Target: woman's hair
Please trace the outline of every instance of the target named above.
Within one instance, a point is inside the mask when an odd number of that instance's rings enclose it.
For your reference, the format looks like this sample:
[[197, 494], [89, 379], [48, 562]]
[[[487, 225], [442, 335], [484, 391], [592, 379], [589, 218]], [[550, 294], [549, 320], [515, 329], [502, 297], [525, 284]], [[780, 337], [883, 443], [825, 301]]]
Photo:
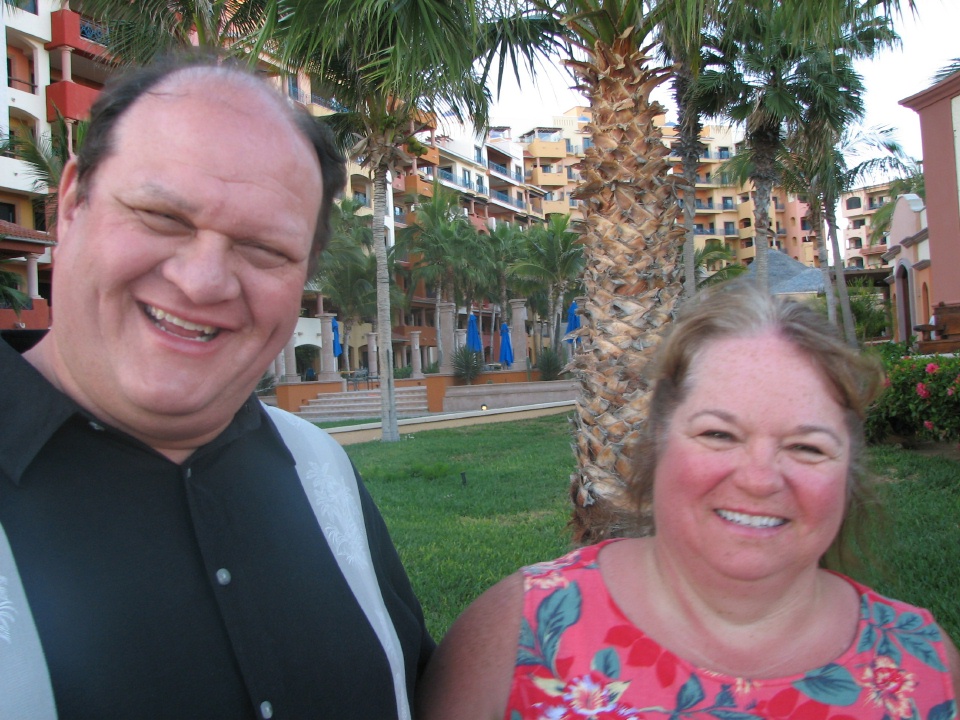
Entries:
[[856, 530], [870, 496], [862, 463], [865, 444], [863, 425], [866, 410], [881, 389], [883, 374], [879, 363], [851, 348], [827, 322], [824, 316], [808, 305], [792, 300], [767, 294], [749, 280], [738, 280], [703, 291], [682, 307], [679, 316], [647, 371], [652, 389], [646, 422], [642, 430], [636, 455], [638, 461], [629, 487], [640, 513], [647, 515], [645, 531], [655, 531], [650, 513], [654, 476], [665, 438], [674, 414], [690, 389], [690, 371], [696, 360], [712, 342], [732, 338], [747, 338], [764, 333], [773, 333], [805, 355], [824, 376], [844, 414], [850, 438], [850, 461], [847, 486], [847, 504], [843, 525], [828, 555], [843, 554], [850, 541], [856, 543]]

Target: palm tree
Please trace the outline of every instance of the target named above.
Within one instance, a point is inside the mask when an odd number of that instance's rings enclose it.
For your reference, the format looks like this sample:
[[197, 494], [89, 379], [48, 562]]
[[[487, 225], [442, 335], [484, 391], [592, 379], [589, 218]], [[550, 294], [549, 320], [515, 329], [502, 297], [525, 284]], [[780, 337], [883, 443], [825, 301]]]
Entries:
[[526, 241], [523, 257], [511, 266], [510, 273], [516, 277], [541, 284], [546, 287], [551, 342], [552, 348], [557, 351], [560, 340], [560, 319], [564, 296], [578, 281], [584, 265], [584, 249], [577, 234], [569, 229], [569, 215], [552, 215], [545, 226], [532, 228], [524, 234]]
[[954, 58], [945, 66], [938, 71], [932, 79], [935, 84], [942, 81], [959, 71], [960, 71], [960, 58]]
[[889, 232], [897, 199], [903, 194], [915, 194], [925, 200], [925, 180], [921, 163], [908, 158], [903, 158], [903, 175], [891, 181], [889, 192], [890, 201], [879, 208], [871, 219], [869, 238], [870, 244], [881, 243]]
[[0, 307], [7, 306], [14, 311], [19, 320], [21, 311], [30, 307], [30, 298], [19, 289], [21, 277], [16, 273], [9, 271], [0, 269]]
[[[339, 205], [334, 205], [331, 221], [331, 236], [329, 244], [322, 253], [317, 272], [308, 285], [316, 290], [337, 307], [343, 344], [347, 345], [354, 326], [365, 318], [374, 317], [376, 310], [376, 261], [372, 253], [371, 216], [356, 214], [362, 204], [352, 199], [343, 199]], [[350, 371], [350, 356], [348, 348], [345, 354], [344, 370]]]
[[[744, 266], [736, 263], [736, 254], [720, 241], [712, 238], [706, 242], [704, 247], [696, 250], [694, 258], [694, 274], [698, 288], [730, 280], [747, 271]], [[723, 264], [716, 269], [712, 268], [719, 263]]]
[[124, 64], [145, 64], [156, 57], [183, 47], [196, 46], [238, 57], [245, 57], [252, 65], [258, 58], [257, 41], [264, 42], [260, 32], [275, 10], [274, 3], [264, 0], [152, 0], [73, 0], [70, 4], [73, 9], [103, 23], [106, 27], [106, 55], [109, 61]]
[[379, 364], [383, 371], [381, 382], [382, 440], [399, 441], [392, 372], [393, 362], [390, 297], [392, 269], [388, 261], [384, 222], [388, 175], [411, 162], [405, 146], [436, 117], [437, 109], [449, 108], [458, 119], [468, 116], [482, 126], [486, 123], [488, 96], [472, 70], [473, 28], [470, 5], [432, 0], [387, 7], [377, 3], [346, 3], [340, 6], [317, 0], [277, 1], [277, 13], [264, 27], [263, 36], [278, 40], [281, 54], [294, 66], [306, 68], [314, 79], [312, 90], [332, 100], [343, 110], [327, 119], [350, 146], [350, 154], [368, 169], [373, 180], [374, 250], [377, 261], [377, 321]]
[[[441, 185], [437, 180], [434, 184], [432, 196], [421, 199], [412, 223], [398, 232], [398, 244], [404, 255], [408, 257], [413, 283], [422, 282], [433, 289], [437, 302], [445, 301], [456, 302], [458, 298], [457, 283], [457, 267], [470, 262], [471, 252], [476, 232], [461, 212], [458, 194]], [[440, 327], [440, 315], [438, 311], [434, 315], [437, 332], [438, 351], [442, 361], [446, 353], [453, 353], [453, 348], [443, 348]]]
[[755, 243], [758, 284], [767, 288], [767, 256], [772, 237], [769, 209], [772, 187], [781, 181], [777, 158], [784, 150], [787, 134], [814, 126], [818, 132], [838, 136], [853, 119], [863, 116], [862, 80], [852, 67], [851, 58], [870, 55], [897, 38], [887, 22], [866, 13], [859, 5], [853, 6], [841, 25], [842, 35], [836, 47], [827, 47], [804, 38], [797, 39], [793, 32], [794, 16], [775, 3], [771, 6], [755, 8], [740, 23], [728, 25], [717, 39], [716, 65], [702, 72], [699, 85], [699, 97], [712, 114], [720, 114], [745, 125], [745, 148], [739, 159], [739, 182], [751, 181], [755, 188]]
[[489, 254], [491, 258], [492, 283], [494, 290], [494, 297], [500, 308], [501, 316], [506, 319], [508, 310], [512, 276], [510, 272], [510, 267], [521, 259], [525, 243], [525, 235], [518, 227], [504, 223], [498, 223], [496, 227], [488, 234], [480, 236], [481, 241], [489, 247]]
[[0, 146], [0, 152], [10, 152], [27, 164], [29, 176], [36, 192], [43, 194], [45, 214], [51, 229], [55, 226], [57, 218], [57, 200], [62, 170], [71, 156], [71, 148], [75, 152], [81, 147], [88, 125], [88, 121], [81, 121], [73, 128], [58, 111], [55, 121], [51, 125], [51, 134], [36, 136], [31, 131], [25, 135], [9, 136]]

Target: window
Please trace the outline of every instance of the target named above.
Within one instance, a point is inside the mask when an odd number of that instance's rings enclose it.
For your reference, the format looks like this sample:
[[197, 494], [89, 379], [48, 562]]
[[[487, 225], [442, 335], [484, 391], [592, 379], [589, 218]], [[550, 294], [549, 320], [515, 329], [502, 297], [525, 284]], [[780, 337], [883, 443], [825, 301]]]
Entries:
[[857, 197], [851, 197], [846, 200], [846, 209], [850, 210], [853, 209], [858, 209], [862, 207], [862, 203], [861, 198]]
[[16, 223], [16, 207], [13, 203], [0, 202], [0, 220], [12, 223]]
[[722, 199], [722, 206], [723, 210], [730, 210], [734, 209], [734, 198], [729, 196], [724, 196]]
[[752, 227], [752, 222], [751, 218], [743, 218], [740, 222], [740, 228], [747, 228]]
[[552, 173], [553, 171], [552, 165], [548, 164], [544, 165], [541, 165], [541, 171], [544, 173]]
[[862, 248], [863, 244], [862, 238], [858, 237], [850, 238], [849, 245], [851, 248], [858, 249]]
[[483, 159], [483, 152], [481, 147], [475, 145], [475, 161], [480, 164], [483, 164], [484, 160]]
[[735, 225], [735, 221], [728, 221], [724, 223], [724, 235], [735, 235], [737, 234]]
[[729, 147], [718, 147], [718, 155], [720, 159], [729, 159], [731, 154]]
[[864, 228], [866, 224], [866, 220], [861, 218], [862, 219], [857, 219], [853, 221], [852, 226], [853, 229], [859, 229]]
[[808, 218], [805, 217], [801, 219], [801, 229], [805, 231], [809, 231], [811, 228], [810, 222], [809, 222]]

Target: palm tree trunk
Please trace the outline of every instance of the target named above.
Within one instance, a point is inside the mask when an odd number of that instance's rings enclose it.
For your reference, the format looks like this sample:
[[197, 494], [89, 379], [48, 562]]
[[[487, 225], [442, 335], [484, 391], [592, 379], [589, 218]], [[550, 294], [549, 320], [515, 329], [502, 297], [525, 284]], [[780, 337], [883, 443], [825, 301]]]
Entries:
[[381, 427], [382, 441], [391, 442], [399, 440], [395, 400], [393, 370], [392, 325], [390, 302], [390, 270], [387, 259], [386, 242], [386, 231], [384, 220], [386, 210], [387, 168], [383, 162], [375, 166], [373, 182], [373, 214], [374, 218], [372, 230], [377, 269], [377, 322], [378, 360], [381, 396]]
[[816, 232], [818, 257], [823, 281], [827, 307], [828, 321], [833, 327], [837, 326], [836, 298], [831, 277], [830, 266], [823, 229], [822, 211], [811, 203], [810, 210], [811, 229]]
[[575, 509], [572, 523], [576, 540], [584, 543], [641, 530], [637, 512], [624, 491], [635, 461], [631, 454], [647, 409], [647, 383], [640, 371], [652, 355], [665, 324], [670, 321], [682, 289], [679, 264], [683, 230], [676, 222], [678, 211], [676, 179], [669, 177], [668, 153], [654, 119], [663, 107], [650, 101], [649, 93], [667, 77], [667, 70], [649, 68], [649, 58], [624, 40], [611, 47], [598, 42], [590, 62], [570, 62], [591, 102], [593, 118], [588, 127], [594, 140], [581, 163], [583, 182], [574, 196], [585, 200], [583, 229], [585, 305], [581, 314], [583, 351], [575, 355], [572, 363], [581, 385], [575, 413], [577, 468], [572, 477], [571, 494]]
[[699, 140], [699, 134], [702, 127], [699, 116], [692, 108], [687, 98], [692, 79], [689, 67], [684, 64], [679, 64], [674, 79], [674, 96], [678, 107], [679, 127], [679, 138], [674, 148], [682, 161], [682, 175], [684, 182], [682, 189], [683, 207], [683, 223], [685, 234], [683, 249], [684, 279], [684, 297], [691, 298], [697, 293], [697, 284], [695, 218], [695, 186], [700, 154], [702, 146]]
[[341, 344], [344, 357], [343, 370], [348, 373], [351, 372], [350, 353], [349, 338], [354, 324], [352, 320], [345, 319], [341, 324]]
[[843, 259], [840, 252], [836, 222], [835, 199], [828, 198], [829, 202], [825, 202], [825, 212], [834, 260], [834, 274], [843, 324], [844, 337], [851, 347], [858, 347], [855, 324], [852, 312], [843, 269]]

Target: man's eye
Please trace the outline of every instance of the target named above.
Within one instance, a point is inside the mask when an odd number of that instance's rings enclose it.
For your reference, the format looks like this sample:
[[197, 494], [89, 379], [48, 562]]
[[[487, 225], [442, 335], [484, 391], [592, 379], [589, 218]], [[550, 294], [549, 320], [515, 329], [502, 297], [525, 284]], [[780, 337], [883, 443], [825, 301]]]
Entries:
[[252, 243], [238, 245], [238, 252], [249, 262], [256, 267], [263, 268], [273, 268], [286, 264], [289, 260], [285, 254], [276, 248], [260, 244]]
[[136, 214], [144, 225], [155, 232], [170, 233], [176, 233], [185, 232], [190, 229], [188, 224], [181, 219], [175, 216], [160, 212], [148, 210], [135, 210]]

